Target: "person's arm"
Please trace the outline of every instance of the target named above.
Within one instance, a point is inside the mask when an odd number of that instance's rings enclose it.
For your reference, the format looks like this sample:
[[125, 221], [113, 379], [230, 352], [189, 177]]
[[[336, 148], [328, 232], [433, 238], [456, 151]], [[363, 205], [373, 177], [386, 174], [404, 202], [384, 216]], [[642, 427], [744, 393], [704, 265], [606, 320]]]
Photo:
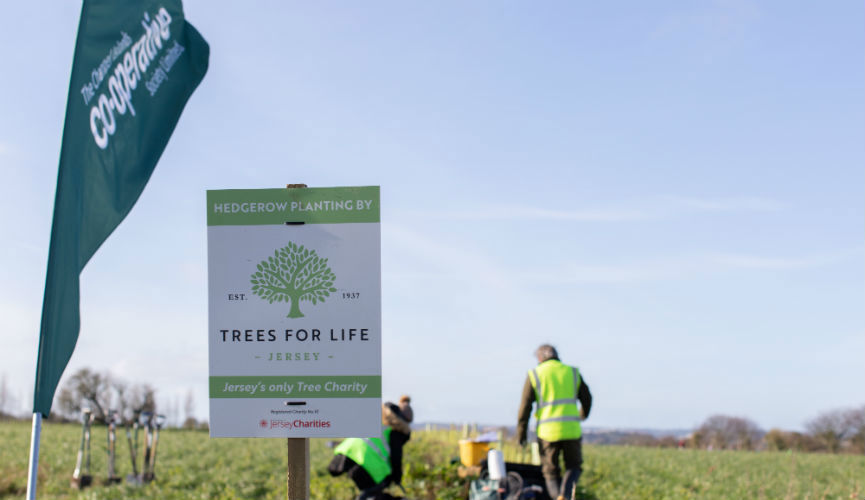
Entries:
[[535, 392], [528, 377], [527, 376], [523, 390], [518, 415], [518, 421], [516, 431], [518, 442], [523, 446], [527, 440], [527, 433], [528, 425], [531, 414], [533, 404], [535, 400]]
[[592, 402], [592, 396], [588, 386], [585, 381], [581, 374], [580, 379], [581, 377], [580, 384], [578, 390], [578, 399], [580, 402], [582, 410], [582, 415], [583, 419], [588, 418], [591, 408]]

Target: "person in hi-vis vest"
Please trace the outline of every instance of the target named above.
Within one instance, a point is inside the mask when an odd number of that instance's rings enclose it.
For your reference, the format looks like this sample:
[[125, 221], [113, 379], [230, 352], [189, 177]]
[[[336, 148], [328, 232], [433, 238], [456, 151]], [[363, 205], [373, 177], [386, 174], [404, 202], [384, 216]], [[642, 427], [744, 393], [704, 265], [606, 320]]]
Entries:
[[[537, 405], [534, 413], [538, 421], [536, 431], [542, 465], [542, 471], [550, 497], [554, 499], [571, 499], [582, 470], [581, 431], [580, 422], [588, 417], [592, 402], [592, 397], [587, 384], [577, 368], [563, 364], [559, 359], [556, 349], [551, 345], [543, 344], [535, 352], [539, 364], [528, 372], [524, 386], [518, 416], [517, 437], [521, 445], [526, 445], [528, 425], [533, 404]], [[560, 455], [564, 460], [565, 474], [562, 480], [559, 464]]]
[[401, 396], [399, 405], [387, 402], [382, 405], [382, 436], [370, 438], [346, 438], [334, 450], [334, 456], [327, 468], [332, 477], [345, 473], [350, 477], [361, 492], [358, 499], [379, 500], [394, 498], [383, 490], [392, 483], [401, 486], [403, 446], [410, 438], [410, 422], [414, 419], [409, 396]]

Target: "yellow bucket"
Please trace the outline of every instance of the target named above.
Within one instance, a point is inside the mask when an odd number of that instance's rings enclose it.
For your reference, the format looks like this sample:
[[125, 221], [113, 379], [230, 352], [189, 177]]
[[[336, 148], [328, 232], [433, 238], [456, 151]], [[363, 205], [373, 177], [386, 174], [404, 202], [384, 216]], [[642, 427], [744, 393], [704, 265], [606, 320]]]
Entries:
[[489, 443], [485, 442], [476, 442], [464, 439], [459, 441], [460, 460], [462, 465], [469, 467], [479, 465], [482, 460], [486, 457], [490, 447]]

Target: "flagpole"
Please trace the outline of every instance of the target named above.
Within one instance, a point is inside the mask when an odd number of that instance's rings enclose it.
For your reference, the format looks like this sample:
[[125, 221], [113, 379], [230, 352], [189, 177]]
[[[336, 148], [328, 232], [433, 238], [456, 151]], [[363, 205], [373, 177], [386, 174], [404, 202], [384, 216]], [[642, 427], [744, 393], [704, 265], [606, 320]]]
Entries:
[[29, 500], [35, 500], [36, 496], [36, 492], [38, 467], [38, 462], [40, 442], [42, 416], [41, 412], [37, 411], [33, 415], [30, 452], [28, 481], [26, 498]]

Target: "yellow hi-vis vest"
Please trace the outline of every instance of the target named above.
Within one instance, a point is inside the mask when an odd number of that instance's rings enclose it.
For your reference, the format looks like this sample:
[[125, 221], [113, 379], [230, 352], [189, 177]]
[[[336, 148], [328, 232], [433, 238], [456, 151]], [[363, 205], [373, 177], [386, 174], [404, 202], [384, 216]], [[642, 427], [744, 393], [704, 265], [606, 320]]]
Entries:
[[537, 408], [535, 414], [537, 421], [537, 436], [544, 441], [556, 441], [581, 438], [580, 414], [577, 404], [577, 395], [580, 382], [580, 376], [577, 368], [565, 365], [558, 360], [553, 359], [545, 361], [529, 372], [529, 377], [536, 396]]
[[334, 453], [344, 455], [360, 465], [371, 477], [375, 483], [379, 483], [391, 473], [389, 438], [391, 431], [391, 427], [385, 427], [381, 438], [348, 438], [344, 440], [335, 448]]

